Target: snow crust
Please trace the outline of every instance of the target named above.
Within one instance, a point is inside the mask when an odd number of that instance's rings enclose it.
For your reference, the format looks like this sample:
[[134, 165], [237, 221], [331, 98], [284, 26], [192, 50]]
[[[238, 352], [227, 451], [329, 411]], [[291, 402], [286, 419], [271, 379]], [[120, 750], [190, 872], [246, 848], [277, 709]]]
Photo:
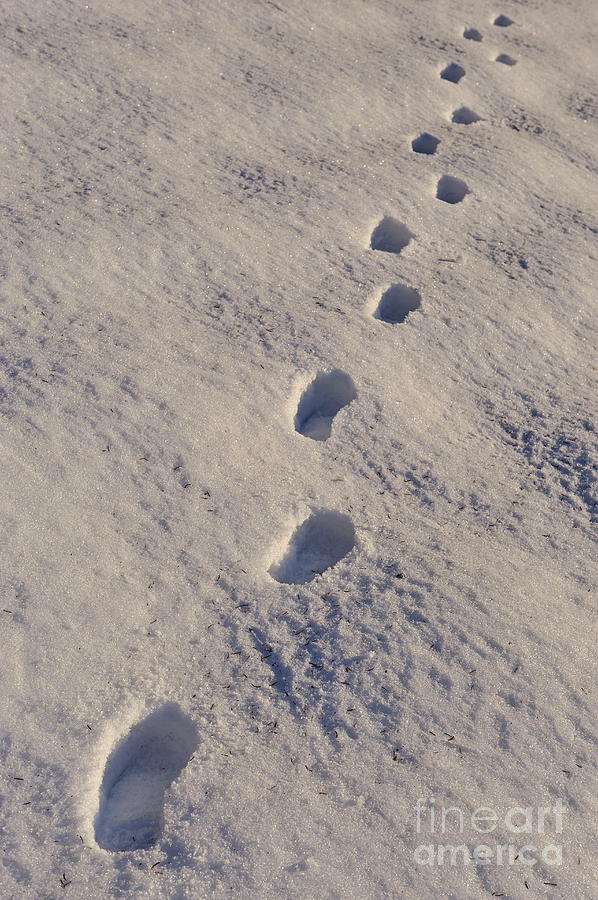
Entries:
[[[595, 782], [596, 568], [596, 146], [598, 135], [595, 3], [360, 0], [89, 0], [8, 0], [3, 9], [1, 340], [2, 486], [2, 773], [0, 897], [5, 898], [366, 898], [591, 897]], [[513, 862], [431, 864], [419, 846], [516, 846]], [[510, 829], [508, 810], [551, 808], [544, 831]], [[441, 833], [430, 812], [445, 806], [463, 811], [467, 827]], [[330, 394], [306, 394], [319, 372], [347, 376]], [[498, 813], [494, 831], [473, 829], [470, 815], [481, 806]], [[305, 434], [301, 397], [321, 419]], [[541, 855], [548, 844], [562, 847], [562, 866]], [[145, 849], [131, 849], [136, 830]]]

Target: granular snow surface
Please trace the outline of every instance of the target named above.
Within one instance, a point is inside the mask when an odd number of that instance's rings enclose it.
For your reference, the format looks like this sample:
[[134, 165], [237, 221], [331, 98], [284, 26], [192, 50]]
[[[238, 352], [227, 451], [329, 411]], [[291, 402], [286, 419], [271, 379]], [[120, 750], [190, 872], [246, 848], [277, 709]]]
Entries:
[[511, 0], [500, 6], [468, 0], [4, 0], [0, 43], [2, 72], [1, 292], [2, 550], [0, 898], [260, 898], [591, 898], [595, 773], [597, 439], [596, 190], [598, 128], [597, 7], [593, 1]]

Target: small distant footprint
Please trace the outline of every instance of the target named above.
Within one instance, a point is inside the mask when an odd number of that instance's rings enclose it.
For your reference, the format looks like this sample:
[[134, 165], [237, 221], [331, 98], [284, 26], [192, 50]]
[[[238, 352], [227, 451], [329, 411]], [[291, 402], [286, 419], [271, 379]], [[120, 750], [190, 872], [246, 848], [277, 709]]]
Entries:
[[300, 525], [295, 529], [289, 540], [286, 550], [280, 560], [272, 564], [268, 571], [273, 579], [282, 584], [305, 584], [315, 577], [335, 565], [355, 547], [355, 530], [350, 518], [346, 515], [332, 510], [316, 510]]
[[443, 175], [438, 182], [436, 194], [437, 199], [450, 204], [455, 204], [461, 202], [470, 191], [464, 180], [454, 177], [455, 176]]
[[441, 140], [426, 132], [425, 131], [411, 142], [411, 147], [414, 152], [429, 155], [435, 154]]
[[480, 121], [483, 119], [477, 113], [468, 107], [462, 106], [454, 111], [451, 116], [451, 122], [456, 124], [469, 125]]
[[465, 29], [462, 36], [466, 39], [471, 40], [478, 42], [482, 41], [483, 37], [482, 33], [478, 30], [474, 28]]
[[340, 410], [353, 401], [357, 395], [355, 386], [349, 375], [339, 369], [331, 371], [319, 373], [305, 390], [300, 399], [294, 421], [295, 429], [298, 433], [319, 441], [325, 441], [330, 437], [334, 418]]
[[505, 53], [500, 53], [495, 59], [495, 61], [504, 64], [508, 66], [513, 66], [517, 64], [517, 59], [516, 59]]
[[103, 849], [114, 852], [144, 849], [153, 845], [162, 834], [164, 793], [186, 766], [198, 743], [196, 728], [175, 703], [168, 703], [138, 723], [115, 747], [107, 760], [100, 791], [100, 802], [94, 825], [96, 842]]
[[370, 246], [373, 250], [398, 254], [404, 249], [415, 236], [409, 230], [405, 225], [393, 217], [389, 216], [385, 216], [375, 228], [371, 235]]
[[514, 24], [513, 20], [504, 14], [500, 14], [494, 19], [493, 24], [499, 27], [508, 27]]
[[417, 310], [421, 305], [421, 296], [417, 290], [402, 284], [397, 283], [390, 286], [382, 295], [376, 308], [373, 313], [374, 318], [393, 324], [403, 323], [406, 319], [410, 312]]
[[466, 73], [464, 68], [458, 64], [454, 63], [451, 63], [440, 72], [440, 79], [447, 80], [453, 83], [457, 83], [464, 77]]

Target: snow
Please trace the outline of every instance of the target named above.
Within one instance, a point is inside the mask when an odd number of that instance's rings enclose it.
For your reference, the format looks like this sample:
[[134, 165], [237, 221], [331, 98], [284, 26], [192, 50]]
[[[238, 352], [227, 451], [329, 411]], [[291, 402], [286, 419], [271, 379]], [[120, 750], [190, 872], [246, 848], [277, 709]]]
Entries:
[[[0, 45], [4, 75], [2, 114], [2, 615], [4, 623], [0, 896], [8, 898], [197, 897], [591, 897], [594, 723], [596, 545], [596, 140], [595, 3], [511, 0], [500, 8], [465, 0], [375, 1], [158, 0], [7, 2]], [[439, 863], [428, 850], [442, 844], [490, 847], [492, 862]], [[462, 811], [463, 829], [440, 832], [441, 807]], [[480, 806], [496, 812], [495, 829], [485, 834], [470, 819]], [[529, 831], [512, 827], [514, 807], [534, 813]]]
[[95, 839], [99, 847], [114, 852], [133, 851], [154, 846], [164, 827], [163, 816], [164, 792], [185, 768], [197, 747], [197, 734], [191, 722], [175, 704], [166, 704], [134, 726], [122, 741], [118, 742], [107, 760], [100, 790], [100, 803], [94, 826]]
[[333, 421], [338, 412], [354, 400], [357, 395], [352, 379], [342, 370], [337, 369], [327, 372], [320, 372], [307, 387], [303, 392], [296, 407], [296, 413], [294, 417], [294, 425], [297, 432], [315, 440], [327, 440], [331, 434]]

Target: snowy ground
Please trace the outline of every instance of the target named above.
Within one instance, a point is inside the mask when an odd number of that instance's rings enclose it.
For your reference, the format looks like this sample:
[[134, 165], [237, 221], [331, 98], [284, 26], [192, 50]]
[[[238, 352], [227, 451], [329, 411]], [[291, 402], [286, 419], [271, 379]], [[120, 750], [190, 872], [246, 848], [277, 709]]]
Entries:
[[[2, 35], [2, 520], [3, 696], [0, 896], [4, 898], [364, 898], [592, 897], [592, 864], [596, 547], [596, 267], [597, 19], [594, 1], [510, 0], [502, 6], [464, 0], [90, 0], [4, 0]], [[472, 861], [437, 857], [439, 845], [489, 847]], [[484, 833], [470, 818], [479, 806], [497, 813]], [[457, 807], [440, 832], [441, 808]], [[537, 807], [551, 807], [541, 831]]]

